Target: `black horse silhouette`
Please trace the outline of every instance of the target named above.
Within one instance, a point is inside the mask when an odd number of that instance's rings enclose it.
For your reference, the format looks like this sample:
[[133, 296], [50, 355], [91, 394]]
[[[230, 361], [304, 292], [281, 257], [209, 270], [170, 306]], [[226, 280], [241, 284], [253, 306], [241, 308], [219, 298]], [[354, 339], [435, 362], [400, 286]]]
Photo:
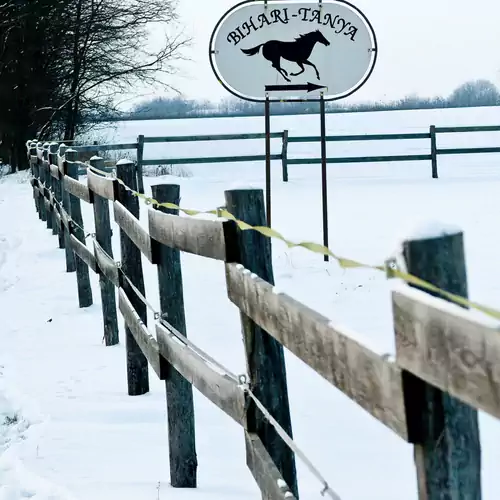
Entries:
[[320, 75], [315, 65], [308, 60], [316, 43], [321, 43], [328, 47], [330, 43], [319, 30], [317, 30], [298, 37], [292, 42], [288, 42], [273, 40], [264, 43], [249, 49], [241, 49], [244, 54], [251, 56], [258, 54], [262, 46], [262, 54], [264, 58], [271, 62], [273, 67], [283, 76], [286, 81], [291, 81], [288, 77], [288, 72], [280, 67], [280, 59], [282, 58], [289, 61], [294, 62], [300, 67], [300, 71], [296, 73], [290, 73], [290, 77], [299, 75], [305, 71], [304, 65], [312, 66], [315, 70], [318, 80], [320, 80]]

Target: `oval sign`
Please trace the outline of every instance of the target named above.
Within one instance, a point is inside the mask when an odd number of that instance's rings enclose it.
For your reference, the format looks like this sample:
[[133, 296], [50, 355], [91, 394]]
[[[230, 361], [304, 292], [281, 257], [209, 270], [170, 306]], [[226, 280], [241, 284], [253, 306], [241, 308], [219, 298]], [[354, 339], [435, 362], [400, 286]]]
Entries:
[[323, 0], [319, 2], [296, 2], [284, 0], [247, 0], [230, 9], [217, 23], [210, 40], [210, 60], [213, 71], [223, 86], [231, 93], [243, 99], [253, 101], [277, 101], [332, 100], [344, 98], [358, 90], [369, 78], [374, 68], [377, 56], [377, 45], [375, 33], [370, 23], [361, 11], [349, 3], [341, 0]]

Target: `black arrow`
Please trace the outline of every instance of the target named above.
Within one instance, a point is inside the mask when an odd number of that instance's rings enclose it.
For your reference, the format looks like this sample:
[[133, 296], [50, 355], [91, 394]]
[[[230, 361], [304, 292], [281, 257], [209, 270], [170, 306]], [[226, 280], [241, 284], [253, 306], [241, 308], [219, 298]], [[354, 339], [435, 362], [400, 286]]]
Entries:
[[277, 85], [265, 85], [265, 91], [307, 91], [308, 93], [315, 90], [326, 88], [326, 86], [319, 85], [309, 82], [307, 84]]

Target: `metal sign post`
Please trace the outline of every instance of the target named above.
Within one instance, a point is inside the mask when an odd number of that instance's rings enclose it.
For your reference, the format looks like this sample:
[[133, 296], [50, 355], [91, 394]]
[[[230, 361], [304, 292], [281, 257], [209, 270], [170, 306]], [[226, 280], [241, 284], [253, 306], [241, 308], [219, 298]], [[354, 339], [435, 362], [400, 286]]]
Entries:
[[[321, 162], [322, 184], [322, 203], [323, 225], [323, 245], [328, 248], [328, 244], [329, 240], [328, 235], [328, 195], [327, 172], [326, 143], [326, 122], [325, 101], [321, 93], [320, 104], [320, 119], [321, 151]], [[324, 261], [329, 262], [329, 255], [324, 254]]]
[[271, 228], [271, 159], [270, 118], [270, 102], [268, 98], [265, 101], [265, 162], [266, 188], [266, 204], [267, 226]]
[[357, 7], [344, 0], [246, 0], [236, 5], [224, 14], [217, 24], [210, 39], [209, 56], [211, 67], [221, 85], [232, 94], [245, 100], [265, 103], [266, 161], [266, 193], [267, 223], [271, 224], [270, 102], [298, 102], [311, 101], [320, 102], [321, 129], [323, 220], [324, 245], [328, 245], [326, 133], [325, 128], [325, 101], [333, 101], [347, 97], [355, 92], [365, 84], [373, 72], [377, 57], [377, 43], [375, 33], [368, 19]]

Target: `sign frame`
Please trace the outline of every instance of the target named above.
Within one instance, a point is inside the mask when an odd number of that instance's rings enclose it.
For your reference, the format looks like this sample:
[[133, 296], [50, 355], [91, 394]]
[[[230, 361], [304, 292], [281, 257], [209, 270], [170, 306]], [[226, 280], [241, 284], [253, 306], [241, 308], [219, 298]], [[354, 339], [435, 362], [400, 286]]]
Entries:
[[246, 101], [262, 103], [269, 102], [321, 102], [319, 101], [331, 102], [347, 98], [364, 86], [371, 76], [375, 68], [378, 57], [378, 43], [375, 31], [369, 20], [362, 11], [347, 0], [302, 0], [298, 2], [283, 0], [279, 2], [284, 5], [292, 5], [295, 3], [301, 3], [314, 5], [337, 4], [342, 4], [351, 9], [361, 18], [368, 28], [372, 37], [373, 45], [371, 49], [373, 56], [368, 71], [360, 81], [346, 93], [337, 96], [325, 97], [321, 91], [320, 96], [316, 96], [296, 98], [293, 97], [289, 98], [278, 97], [274, 98], [266, 91], [266, 97], [258, 98], [250, 97], [240, 93], [225, 82], [223, 77], [218, 70], [215, 60], [216, 51], [214, 45], [215, 39], [219, 29], [231, 14], [235, 11], [246, 5], [261, 3], [268, 6], [268, 0], [243, 0], [232, 7], [224, 13], [216, 24], [212, 32], [209, 43], [209, 60], [212, 70], [220, 84], [232, 95]]

